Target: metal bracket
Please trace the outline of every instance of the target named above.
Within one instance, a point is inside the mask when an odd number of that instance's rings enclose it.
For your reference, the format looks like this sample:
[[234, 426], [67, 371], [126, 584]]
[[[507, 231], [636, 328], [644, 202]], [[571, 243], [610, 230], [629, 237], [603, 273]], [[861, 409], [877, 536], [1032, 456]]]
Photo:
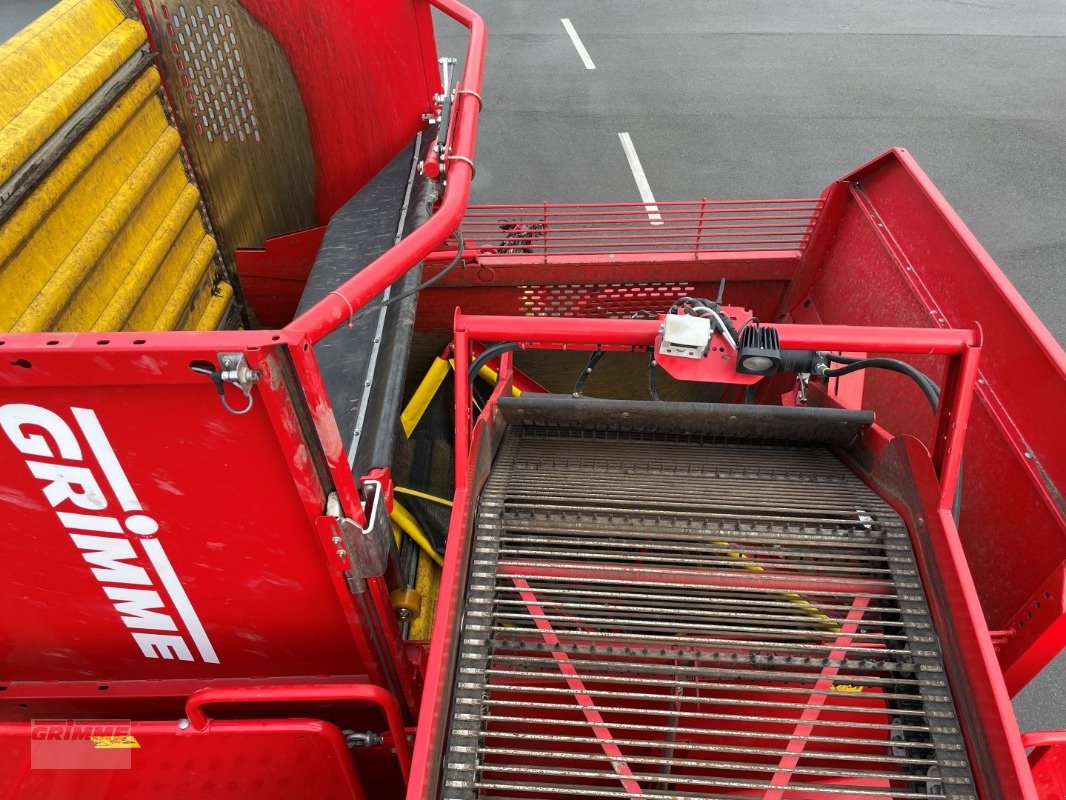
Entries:
[[357, 731], [346, 729], [343, 732], [348, 749], [373, 747], [382, 744], [384, 740], [381, 734], [371, 731]]
[[252, 386], [260, 378], [259, 373], [249, 367], [245, 354], [240, 352], [224, 352], [218, 354], [221, 371], [220, 377], [223, 382], [230, 383], [237, 386], [246, 397], [250, 396]]
[[352, 577], [350, 583], [354, 592], [362, 592], [366, 579], [381, 576], [385, 572], [392, 535], [390, 518], [385, 507], [385, 492], [380, 480], [364, 480], [362, 486], [365, 509], [366, 526], [362, 526], [352, 519], [343, 514], [337, 494], [333, 491], [328, 495], [325, 514], [338, 520], [339, 534], [332, 537], [331, 542], [337, 549], [338, 558], [348, 560]]
[[442, 92], [438, 94], [434, 97], [434, 101], [439, 105], [443, 105], [444, 101], [450, 96], [451, 92], [452, 73], [454, 67], [457, 63], [457, 59], [453, 57], [439, 57], [438, 61], [441, 78]]
[[[209, 376], [214, 384], [222, 404], [227, 411], [236, 415], [243, 415], [251, 411], [254, 401], [251, 393], [253, 385], [260, 379], [260, 372], [251, 369], [243, 352], [223, 352], [217, 354], [220, 366], [218, 370], [212, 369], [209, 362], [193, 362], [192, 371]], [[246, 406], [242, 409], [234, 409], [227, 401], [224, 388], [227, 383], [234, 385], [240, 390], [247, 400]]]

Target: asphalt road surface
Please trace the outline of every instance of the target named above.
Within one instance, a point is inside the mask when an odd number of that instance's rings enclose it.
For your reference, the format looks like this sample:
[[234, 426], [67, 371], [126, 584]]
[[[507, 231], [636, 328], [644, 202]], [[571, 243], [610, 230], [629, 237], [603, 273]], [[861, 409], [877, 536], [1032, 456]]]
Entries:
[[[1060, 0], [934, 0], [782, 2], [775, 0], [611, 0], [466, 0], [485, 17], [490, 34], [474, 202], [549, 201], [628, 201], [642, 199], [619, 133], [627, 133], [655, 199], [748, 198], [815, 195], [829, 182], [893, 145], [907, 146], [1060, 342], [1066, 337], [1066, 4]], [[1015, 700], [1022, 730], [1066, 728], [1066, 657], [1061, 657]], [[52, 4], [47, 0], [0, 0], [0, 40], [4, 40]], [[466, 38], [454, 23], [440, 19], [440, 52], [461, 56]], [[570, 20], [575, 40], [561, 20]]]

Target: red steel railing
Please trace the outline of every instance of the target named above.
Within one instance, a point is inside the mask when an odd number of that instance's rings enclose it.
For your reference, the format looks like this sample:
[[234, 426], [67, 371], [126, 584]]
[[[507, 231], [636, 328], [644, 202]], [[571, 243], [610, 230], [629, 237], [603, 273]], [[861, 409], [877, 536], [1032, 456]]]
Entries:
[[[804, 249], [822, 204], [819, 198], [765, 200], [707, 200], [658, 202], [654, 207], [640, 203], [483, 205], [468, 208], [461, 227], [465, 242], [465, 257], [518, 257], [524, 261], [549, 261], [554, 256], [655, 253], [677, 257], [724, 251], [791, 251]], [[454, 253], [446, 248], [429, 255], [430, 261], [449, 259]]]

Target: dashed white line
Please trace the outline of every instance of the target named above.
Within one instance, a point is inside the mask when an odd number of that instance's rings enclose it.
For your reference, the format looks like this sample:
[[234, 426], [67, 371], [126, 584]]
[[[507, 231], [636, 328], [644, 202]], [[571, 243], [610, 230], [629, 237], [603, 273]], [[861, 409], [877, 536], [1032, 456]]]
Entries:
[[567, 17], [560, 20], [574, 45], [586, 69], [593, 71], [596, 67], [572, 23]]
[[629, 132], [619, 132], [619, 136], [640, 194], [652, 225], [662, 225], [663, 221], [648, 181], [630, 136]]

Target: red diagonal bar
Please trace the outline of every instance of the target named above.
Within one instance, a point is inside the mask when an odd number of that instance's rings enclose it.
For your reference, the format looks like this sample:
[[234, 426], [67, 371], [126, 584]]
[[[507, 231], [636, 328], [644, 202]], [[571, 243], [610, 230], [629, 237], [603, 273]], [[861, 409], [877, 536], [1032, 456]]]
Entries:
[[[616, 744], [610, 731], [596, 707], [576, 669], [565, 652], [553, 650], [552, 654], [562, 672], [566, 677], [566, 682], [596, 736], [628, 795], [632, 797], [643, 797], [644, 793]], [[528, 582], [521, 578], [513, 578], [513, 582], [532, 617], [546, 644], [556, 646], [560, 643], [551, 623], [547, 618]]]
[[[800, 715], [793, 733], [771, 781], [772, 786], [777, 787], [768, 791], [762, 800], [781, 800], [807, 743], [807, 738], [812, 732], [823, 705], [827, 702], [832, 684], [840, 670], [839, 666], [827, 666], [822, 669], [807, 706]], [[852, 634], [856, 633], [870, 601], [864, 597], [856, 597], [834, 644], [834, 649], [829, 656], [829, 661], [840, 660], [846, 656], [846, 649], [852, 646]]]

